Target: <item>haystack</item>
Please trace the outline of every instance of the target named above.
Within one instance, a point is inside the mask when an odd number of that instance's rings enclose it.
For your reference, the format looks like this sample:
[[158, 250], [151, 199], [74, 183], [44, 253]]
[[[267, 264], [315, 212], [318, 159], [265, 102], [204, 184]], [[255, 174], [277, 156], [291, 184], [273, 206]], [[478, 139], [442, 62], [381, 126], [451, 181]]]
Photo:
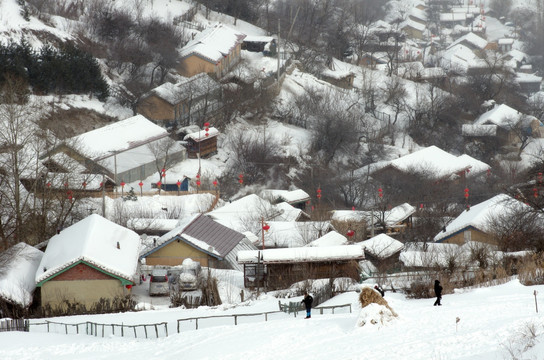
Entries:
[[399, 315], [389, 306], [387, 302], [378, 292], [371, 288], [366, 287], [362, 289], [359, 299], [362, 309], [358, 321], [358, 326], [363, 326], [367, 324], [380, 324], [382, 325], [392, 320]]

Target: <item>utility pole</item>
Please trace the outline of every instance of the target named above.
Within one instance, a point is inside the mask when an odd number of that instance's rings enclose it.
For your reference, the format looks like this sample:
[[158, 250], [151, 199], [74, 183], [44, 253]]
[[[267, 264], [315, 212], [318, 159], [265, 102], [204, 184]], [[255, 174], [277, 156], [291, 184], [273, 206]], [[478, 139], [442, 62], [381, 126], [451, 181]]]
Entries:
[[105, 176], [103, 173], [102, 178], [102, 215], [105, 219], [106, 216], [105, 203]]
[[280, 19], [278, 19], [278, 33], [277, 52], [277, 78], [278, 86], [279, 88], [280, 74], [280, 57], [281, 53], [280, 48]]

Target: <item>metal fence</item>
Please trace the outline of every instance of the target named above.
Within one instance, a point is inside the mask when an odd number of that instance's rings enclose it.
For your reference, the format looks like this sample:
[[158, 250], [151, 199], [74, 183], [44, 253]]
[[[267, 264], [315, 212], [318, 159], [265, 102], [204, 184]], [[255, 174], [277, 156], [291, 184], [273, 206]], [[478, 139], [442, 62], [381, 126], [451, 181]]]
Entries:
[[38, 333], [40, 330], [55, 333], [74, 334], [82, 334], [100, 337], [115, 336], [141, 338], [158, 338], [168, 336], [168, 327], [166, 322], [150, 324], [124, 325], [126, 324], [107, 324], [91, 322], [85, 322], [72, 324], [50, 321], [46, 320], [45, 322], [37, 323], [29, 323]]
[[0, 332], [17, 331], [21, 331], [28, 332], [29, 330], [29, 321], [25, 319], [3, 319], [1, 320], [0, 321]]

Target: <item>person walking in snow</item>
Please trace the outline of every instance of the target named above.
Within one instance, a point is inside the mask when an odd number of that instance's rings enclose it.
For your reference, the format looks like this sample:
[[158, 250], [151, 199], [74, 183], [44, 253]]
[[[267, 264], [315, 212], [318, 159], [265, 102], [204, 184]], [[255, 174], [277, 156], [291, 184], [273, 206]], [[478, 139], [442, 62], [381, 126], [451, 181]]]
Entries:
[[442, 296], [442, 287], [440, 284], [439, 280], [435, 280], [434, 287], [434, 291], [436, 296], [436, 300], [434, 304], [434, 306], [441, 306], [441, 303], [440, 303]]
[[313, 296], [309, 295], [307, 291], [305, 291], [303, 300], [300, 302], [303, 303], [305, 305], [306, 311], [306, 319], [311, 318], [311, 308], [313, 300]]

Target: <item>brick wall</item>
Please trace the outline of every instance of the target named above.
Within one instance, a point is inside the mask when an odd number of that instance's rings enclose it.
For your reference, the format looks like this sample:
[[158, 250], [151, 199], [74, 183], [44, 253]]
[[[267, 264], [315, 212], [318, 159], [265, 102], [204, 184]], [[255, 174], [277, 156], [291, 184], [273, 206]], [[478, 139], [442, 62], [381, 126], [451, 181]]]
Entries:
[[51, 281], [61, 281], [84, 280], [108, 280], [113, 278], [85, 264], [81, 263], [66, 271], [53, 278]]

